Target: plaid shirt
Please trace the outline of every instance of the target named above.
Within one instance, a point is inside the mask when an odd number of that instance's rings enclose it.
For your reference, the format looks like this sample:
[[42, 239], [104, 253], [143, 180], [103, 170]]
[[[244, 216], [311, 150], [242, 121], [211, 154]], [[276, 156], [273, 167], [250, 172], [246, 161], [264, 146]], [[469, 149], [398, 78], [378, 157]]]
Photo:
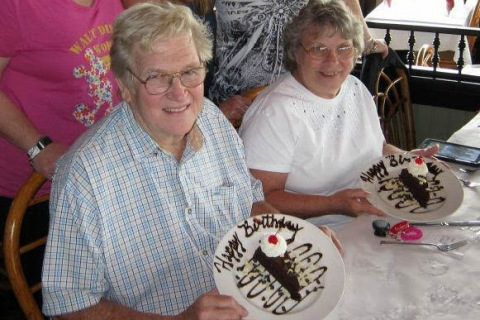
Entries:
[[128, 105], [123, 102], [99, 124], [82, 136], [66, 155], [62, 158], [54, 179], [51, 196], [51, 219], [43, 273], [43, 310], [46, 315], [56, 315], [80, 310], [96, 304], [104, 297], [140, 311], [172, 315], [183, 311], [201, 295], [215, 287], [212, 272], [214, 252], [222, 236], [237, 222], [249, 216], [253, 202], [264, 200], [261, 184], [250, 175], [246, 165], [242, 142], [231, 125], [212, 103], [205, 99], [204, 107], [188, 137], [187, 146], [179, 163], [172, 154], [162, 151], [145, 131], [136, 122]]

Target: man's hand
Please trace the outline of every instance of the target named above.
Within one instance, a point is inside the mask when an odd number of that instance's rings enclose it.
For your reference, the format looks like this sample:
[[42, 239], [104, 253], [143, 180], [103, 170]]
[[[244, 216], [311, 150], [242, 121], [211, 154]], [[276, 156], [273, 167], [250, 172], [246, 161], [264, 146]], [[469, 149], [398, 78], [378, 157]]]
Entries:
[[189, 308], [179, 315], [178, 320], [238, 320], [248, 315], [247, 310], [240, 305], [230, 296], [220, 295], [216, 289], [215, 289], [199, 297]]

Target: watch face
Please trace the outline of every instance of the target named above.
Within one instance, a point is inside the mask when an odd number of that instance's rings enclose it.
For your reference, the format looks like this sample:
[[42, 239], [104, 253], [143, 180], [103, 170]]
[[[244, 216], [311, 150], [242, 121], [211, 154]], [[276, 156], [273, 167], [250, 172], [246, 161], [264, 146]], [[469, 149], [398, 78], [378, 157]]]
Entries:
[[27, 153], [31, 161], [41, 150], [42, 150], [47, 147], [47, 146], [53, 142], [49, 137], [45, 136], [46, 137], [43, 137], [37, 142], [35, 146], [30, 149], [29, 149]]
[[27, 152], [29, 157], [32, 158], [37, 154], [38, 154], [40, 150], [38, 148], [36, 144], [35, 146], [28, 150], [28, 152]]

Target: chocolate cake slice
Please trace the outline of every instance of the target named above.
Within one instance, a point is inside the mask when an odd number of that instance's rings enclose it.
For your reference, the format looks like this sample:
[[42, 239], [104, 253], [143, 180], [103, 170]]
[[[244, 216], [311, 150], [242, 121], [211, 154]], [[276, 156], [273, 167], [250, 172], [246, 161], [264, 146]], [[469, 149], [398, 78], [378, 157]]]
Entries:
[[402, 169], [399, 176], [399, 180], [406, 186], [412, 195], [415, 200], [424, 208], [426, 208], [430, 198], [430, 194], [427, 189], [429, 185], [425, 182], [421, 181], [410, 173], [407, 169]]
[[259, 262], [281, 285], [289, 292], [290, 296], [293, 300], [300, 301], [301, 299], [299, 292], [301, 288], [295, 271], [292, 263], [287, 254], [283, 257], [269, 257], [264, 254], [260, 247], [258, 247], [253, 255], [253, 259]]

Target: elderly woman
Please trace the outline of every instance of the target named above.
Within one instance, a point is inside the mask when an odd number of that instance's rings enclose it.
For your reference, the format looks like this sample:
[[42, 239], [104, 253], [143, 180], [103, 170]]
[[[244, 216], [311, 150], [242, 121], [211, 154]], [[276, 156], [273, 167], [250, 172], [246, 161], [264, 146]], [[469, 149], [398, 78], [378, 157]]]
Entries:
[[119, 83], [123, 100], [110, 114], [78, 140], [60, 162], [53, 182], [50, 208], [51, 218], [42, 279], [45, 314], [63, 319], [239, 319], [248, 313], [232, 297], [220, 295], [215, 290], [212, 268], [215, 249], [222, 236], [239, 221], [259, 212], [276, 212], [265, 203], [260, 182], [252, 177], [246, 165], [242, 143], [236, 132], [218, 108], [203, 97], [206, 62], [211, 58], [212, 40], [207, 28], [183, 5], [142, 3], [122, 12], [114, 25], [111, 54], [112, 69]]
[[240, 131], [246, 149], [247, 163], [253, 175], [262, 181], [266, 200], [282, 212], [305, 218], [311, 218], [314, 224], [325, 224], [335, 228], [349, 221], [349, 217], [365, 213], [380, 215], [384, 213], [367, 202], [368, 194], [359, 188], [359, 173], [362, 167], [383, 154], [401, 150], [386, 143], [380, 127], [373, 99], [363, 84], [351, 74], [357, 56], [363, 49], [362, 25], [341, 0], [311, 0], [284, 29], [285, 66], [290, 72], [282, 79], [268, 87], [254, 102], [246, 115]]

